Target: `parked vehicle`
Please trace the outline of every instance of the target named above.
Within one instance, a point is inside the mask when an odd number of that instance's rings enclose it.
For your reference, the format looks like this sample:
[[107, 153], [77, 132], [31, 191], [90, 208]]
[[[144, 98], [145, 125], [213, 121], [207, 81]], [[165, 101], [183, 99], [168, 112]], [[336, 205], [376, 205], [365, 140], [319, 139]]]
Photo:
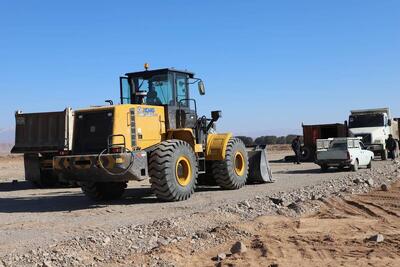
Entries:
[[349, 118], [349, 130], [352, 135], [356, 137], [361, 137], [363, 142], [369, 150], [373, 151], [375, 155], [379, 155], [382, 160], [386, 160], [388, 156], [388, 152], [386, 149], [386, 141], [391, 133], [393, 137], [397, 142], [397, 148], [395, 152], [395, 157], [399, 157], [399, 124], [397, 119], [392, 119], [389, 108], [380, 108], [378, 109], [352, 110]]
[[317, 149], [316, 142], [317, 139], [323, 139], [341, 137], [347, 137], [348, 135], [347, 122], [342, 123], [344, 124], [338, 123], [329, 124], [309, 125], [302, 125], [303, 130], [303, 134], [304, 144], [302, 148], [302, 161], [314, 161], [315, 159], [316, 147]]
[[317, 148], [316, 159], [315, 163], [319, 165], [322, 171], [326, 171], [330, 167], [336, 167], [340, 169], [344, 169], [345, 167], [349, 167], [353, 171], [357, 171], [360, 166], [366, 166], [367, 168], [371, 168], [374, 155], [372, 151], [367, 150], [364, 144], [362, 143], [361, 138], [347, 137], [349, 138], [339, 138], [317, 139]]

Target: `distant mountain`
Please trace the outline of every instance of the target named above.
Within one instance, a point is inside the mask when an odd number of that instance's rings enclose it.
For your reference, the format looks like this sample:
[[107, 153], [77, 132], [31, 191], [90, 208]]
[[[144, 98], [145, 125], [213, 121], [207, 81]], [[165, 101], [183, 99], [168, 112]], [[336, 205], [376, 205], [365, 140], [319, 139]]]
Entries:
[[15, 130], [12, 128], [4, 128], [0, 129], [0, 154], [9, 153], [14, 143], [15, 135]]
[[15, 135], [15, 129], [13, 128], [0, 128], [0, 143], [14, 143]]

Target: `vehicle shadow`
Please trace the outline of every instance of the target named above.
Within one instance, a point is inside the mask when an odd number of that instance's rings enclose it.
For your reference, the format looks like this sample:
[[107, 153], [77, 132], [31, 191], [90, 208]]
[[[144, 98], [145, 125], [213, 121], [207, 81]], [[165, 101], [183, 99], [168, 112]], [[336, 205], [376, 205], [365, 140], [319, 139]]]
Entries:
[[[18, 197], [0, 197], [0, 213], [4, 213], [45, 212], [68, 212], [80, 210], [86, 210], [99, 208], [116, 205], [133, 205], [138, 204], [159, 205], [163, 203], [167, 203], [156, 198], [149, 186], [136, 188], [127, 188], [122, 198], [117, 200], [105, 201], [98, 202], [91, 200], [78, 190], [70, 191], [62, 190], [64, 191], [42, 192], [38, 191], [38, 194], [29, 194], [28, 196]], [[201, 186], [195, 190], [198, 192], [214, 191], [223, 190], [218, 187]]]
[[[276, 174], [319, 174], [323, 172], [321, 170], [317, 168], [312, 168], [314, 169], [307, 169], [295, 170], [279, 171], [273, 172]], [[329, 169], [323, 173], [331, 173], [338, 172], [337, 170], [333, 169]]]
[[0, 183], [0, 192], [4, 192], [15, 191], [32, 189], [36, 188], [31, 182], [27, 181], [19, 181], [15, 182], [6, 182]]

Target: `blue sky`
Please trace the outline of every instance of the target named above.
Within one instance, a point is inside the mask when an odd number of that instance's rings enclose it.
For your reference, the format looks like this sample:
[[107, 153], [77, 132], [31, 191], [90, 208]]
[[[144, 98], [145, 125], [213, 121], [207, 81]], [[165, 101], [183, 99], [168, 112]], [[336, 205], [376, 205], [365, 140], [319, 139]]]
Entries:
[[219, 130], [251, 135], [272, 134], [284, 134], [301, 131], [301, 123], [328, 123], [345, 121], [350, 109], [388, 106], [400, 118], [400, 1], [365, 1], [360, 0], [326, 1], [176, 1], [48, 1], [3, 1], [0, 5], [0, 89], [2, 103], [0, 107], [0, 129], [14, 127], [14, 110], [20, 109], [26, 112], [61, 110], [67, 106], [77, 108], [101, 104], [106, 99], [119, 100], [118, 77], [127, 72], [142, 70], [144, 62], [149, 62], [151, 68], [172, 67], [191, 70], [205, 81], [207, 95], [198, 98], [201, 113], [208, 115], [211, 110], [222, 109], [223, 117], [219, 123]]

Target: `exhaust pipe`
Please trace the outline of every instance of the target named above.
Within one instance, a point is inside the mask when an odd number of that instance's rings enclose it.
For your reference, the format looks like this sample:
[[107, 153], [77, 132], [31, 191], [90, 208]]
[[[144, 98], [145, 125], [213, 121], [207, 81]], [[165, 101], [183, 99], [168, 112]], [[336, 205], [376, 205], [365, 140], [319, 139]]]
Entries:
[[269, 182], [270, 183], [274, 182], [271, 169], [268, 161], [267, 154], [266, 145], [259, 145], [252, 147], [248, 147], [248, 151], [249, 167], [248, 183], [252, 184], [257, 183], [265, 183]]

